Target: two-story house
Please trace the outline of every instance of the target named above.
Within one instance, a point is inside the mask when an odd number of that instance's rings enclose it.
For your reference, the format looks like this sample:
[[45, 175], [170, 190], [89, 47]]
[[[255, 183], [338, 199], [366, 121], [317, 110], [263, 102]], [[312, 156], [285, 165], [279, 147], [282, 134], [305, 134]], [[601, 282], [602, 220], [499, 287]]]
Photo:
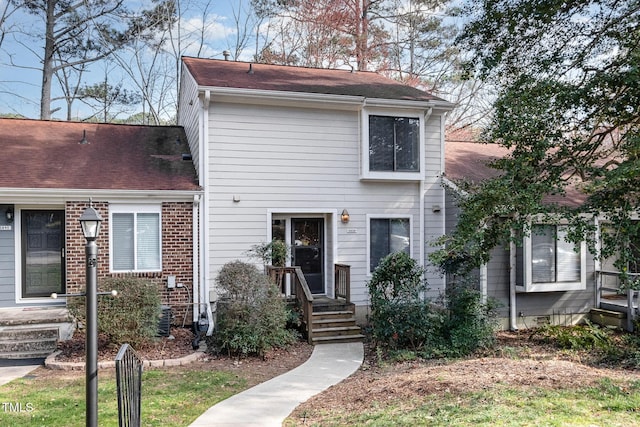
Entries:
[[[202, 202], [201, 258], [204, 284], [212, 301], [216, 301], [215, 276], [224, 263], [238, 259], [248, 261], [247, 252], [255, 245], [278, 239], [284, 240], [291, 248], [290, 265], [300, 266], [312, 295], [332, 297], [336, 294], [335, 265], [346, 265], [350, 268], [351, 299], [356, 305], [358, 318], [365, 319], [368, 299], [366, 283], [381, 258], [392, 252], [404, 250], [426, 267], [431, 240], [445, 232], [444, 209], [445, 196], [441, 181], [444, 158], [444, 121], [452, 104], [425, 92], [371, 72], [304, 68], [184, 57], [183, 62], [178, 121], [185, 128], [200, 184], [205, 190]], [[436, 272], [428, 271], [429, 288], [435, 293], [443, 289], [444, 279]]]

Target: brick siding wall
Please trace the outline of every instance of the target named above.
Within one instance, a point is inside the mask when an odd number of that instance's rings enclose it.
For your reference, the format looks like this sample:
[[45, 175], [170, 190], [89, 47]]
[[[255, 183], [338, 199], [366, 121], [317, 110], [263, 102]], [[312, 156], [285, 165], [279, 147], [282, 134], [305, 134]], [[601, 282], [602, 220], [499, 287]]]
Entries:
[[[161, 294], [162, 304], [170, 306], [173, 314], [172, 324], [178, 326], [191, 326], [192, 317], [193, 273], [193, 239], [192, 202], [163, 202], [161, 214], [162, 232], [162, 272], [124, 274], [126, 273], [109, 273], [109, 207], [107, 202], [93, 202], [93, 206], [103, 218], [97, 244], [99, 248], [98, 259], [98, 282], [101, 278], [131, 276], [146, 279], [156, 284]], [[81, 292], [85, 285], [85, 241], [79, 222], [79, 218], [88, 206], [88, 202], [67, 202], [65, 223], [66, 235], [66, 279], [67, 293]], [[176, 276], [176, 283], [184, 286], [180, 288], [168, 289], [167, 278], [170, 274]]]

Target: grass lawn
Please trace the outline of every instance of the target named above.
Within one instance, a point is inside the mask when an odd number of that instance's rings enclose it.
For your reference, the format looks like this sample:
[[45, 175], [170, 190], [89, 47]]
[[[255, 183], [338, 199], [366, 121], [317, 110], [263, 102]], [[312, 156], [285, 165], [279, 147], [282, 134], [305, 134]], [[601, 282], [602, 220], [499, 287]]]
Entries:
[[[143, 373], [142, 404], [142, 426], [186, 426], [214, 404], [246, 388], [246, 381], [232, 373], [202, 370], [191, 370], [187, 367], [157, 370], [148, 370]], [[85, 377], [83, 372], [47, 371], [39, 367], [33, 374], [0, 387], [0, 425], [16, 427], [21, 426], [72, 427], [85, 425]], [[101, 427], [118, 426], [118, 412], [114, 371], [101, 371], [99, 372], [98, 409], [98, 420]]]

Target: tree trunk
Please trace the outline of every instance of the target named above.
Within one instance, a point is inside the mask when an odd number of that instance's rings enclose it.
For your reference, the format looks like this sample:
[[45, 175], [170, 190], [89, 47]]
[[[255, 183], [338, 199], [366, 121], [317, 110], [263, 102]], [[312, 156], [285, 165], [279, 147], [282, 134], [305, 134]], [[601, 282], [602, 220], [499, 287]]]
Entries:
[[46, 20], [45, 41], [45, 46], [43, 60], [42, 85], [41, 94], [41, 103], [40, 120], [49, 120], [51, 117], [51, 90], [53, 74], [53, 62], [55, 46], [54, 47], [55, 7], [57, 0], [47, 0]]

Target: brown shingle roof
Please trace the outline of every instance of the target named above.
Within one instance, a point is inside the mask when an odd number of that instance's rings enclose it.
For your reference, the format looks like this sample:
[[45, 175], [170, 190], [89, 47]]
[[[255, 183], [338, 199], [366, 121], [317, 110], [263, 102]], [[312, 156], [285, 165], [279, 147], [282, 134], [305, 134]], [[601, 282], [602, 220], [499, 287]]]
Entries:
[[[189, 153], [183, 127], [144, 126], [10, 119], [0, 119], [0, 187], [12, 188], [94, 189], [117, 190], [198, 190], [194, 167], [191, 161], [182, 161], [182, 153]], [[80, 144], [85, 131], [88, 144]]]
[[[445, 176], [453, 181], [464, 180], [474, 183], [478, 183], [484, 180], [492, 178], [498, 175], [499, 171], [487, 166], [489, 162], [505, 156], [509, 153], [508, 149], [498, 144], [487, 144], [465, 141], [447, 140], [445, 144]], [[578, 207], [586, 201], [586, 194], [579, 189], [579, 185], [574, 183], [566, 188], [566, 195], [548, 195], [544, 197], [544, 203], [570, 207]]]
[[359, 96], [370, 98], [418, 101], [444, 101], [428, 93], [418, 89], [387, 78], [372, 72], [311, 68], [219, 60], [182, 57], [184, 63], [199, 86], [236, 88], [336, 95]]

